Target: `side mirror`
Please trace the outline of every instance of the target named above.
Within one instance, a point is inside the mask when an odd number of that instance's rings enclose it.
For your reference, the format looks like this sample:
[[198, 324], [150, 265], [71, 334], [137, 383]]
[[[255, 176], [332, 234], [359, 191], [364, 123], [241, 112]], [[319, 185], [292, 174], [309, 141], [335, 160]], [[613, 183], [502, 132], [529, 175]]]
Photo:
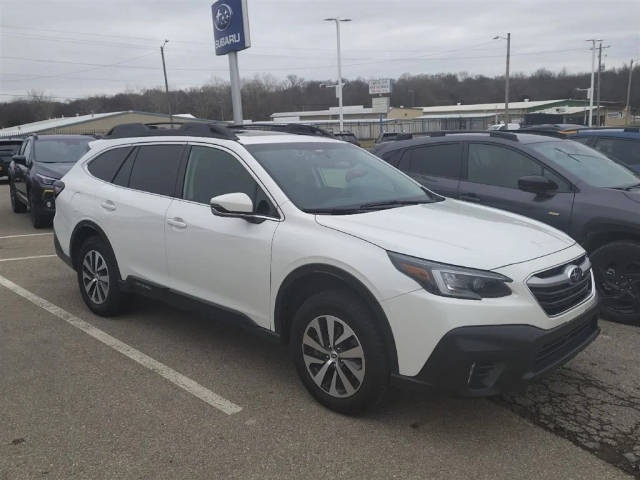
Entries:
[[26, 165], [26, 157], [23, 155], [14, 155], [13, 154], [12, 159], [16, 164], [25, 165]]
[[558, 185], [554, 182], [546, 177], [540, 176], [524, 176], [518, 179], [518, 187], [520, 190], [537, 194], [544, 194], [551, 193], [558, 189]]
[[265, 220], [254, 215], [254, 206], [252, 201], [248, 195], [244, 193], [238, 192], [236, 193], [230, 193], [217, 196], [210, 199], [210, 204], [213, 215], [224, 217], [228, 217], [243, 218], [252, 223], [260, 223]]

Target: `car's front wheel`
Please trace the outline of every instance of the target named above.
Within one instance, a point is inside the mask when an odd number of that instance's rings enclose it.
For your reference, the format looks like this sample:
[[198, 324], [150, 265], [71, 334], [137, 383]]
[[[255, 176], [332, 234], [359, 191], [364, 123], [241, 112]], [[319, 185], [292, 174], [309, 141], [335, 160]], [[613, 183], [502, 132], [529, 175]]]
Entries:
[[120, 313], [126, 305], [128, 298], [127, 294], [119, 286], [120, 275], [116, 260], [111, 249], [103, 240], [96, 236], [86, 240], [80, 248], [76, 261], [77, 279], [83, 299], [88, 307], [95, 313], [102, 316], [112, 316]]
[[356, 413], [374, 405], [381, 399], [389, 384], [389, 365], [382, 336], [370, 311], [360, 299], [348, 292], [336, 290], [321, 292], [308, 298], [297, 311], [293, 320], [290, 348], [299, 375], [306, 388], [320, 403], [333, 410], [343, 413]]
[[24, 213], [27, 209], [25, 205], [17, 198], [17, 194], [15, 185], [12, 179], [10, 177], [9, 182], [10, 199], [13, 212], [18, 213]]
[[594, 251], [590, 256], [593, 266], [597, 289], [599, 293], [602, 317], [609, 320], [624, 323], [640, 325], [640, 244], [630, 241], [617, 241], [605, 245]]

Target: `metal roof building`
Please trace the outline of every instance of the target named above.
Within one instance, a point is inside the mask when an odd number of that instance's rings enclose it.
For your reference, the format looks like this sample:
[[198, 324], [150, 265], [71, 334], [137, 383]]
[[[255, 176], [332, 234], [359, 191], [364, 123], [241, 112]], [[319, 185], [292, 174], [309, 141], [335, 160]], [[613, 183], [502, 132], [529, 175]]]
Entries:
[[[6, 128], [0, 130], [0, 137], [19, 137], [34, 133], [47, 134], [106, 134], [113, 126], [129, 123], [152, 123], [169, 122], [169, 115], [137, 111], [125, 111], [93, 114], [54, 118]], [[186, 121], [207, 121], [211, 120], [198, 119], [189, 114], [173, 115], [173, 122], [182, 123]]]

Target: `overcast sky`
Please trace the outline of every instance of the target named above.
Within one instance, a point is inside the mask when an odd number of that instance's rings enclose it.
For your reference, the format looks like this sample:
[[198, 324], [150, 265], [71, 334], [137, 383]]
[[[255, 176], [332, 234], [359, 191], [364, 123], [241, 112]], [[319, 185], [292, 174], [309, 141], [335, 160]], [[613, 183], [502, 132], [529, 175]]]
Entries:
[[[396, 77], [404, 73], [464, 72], [494, 76], [504, 73], [506, 41], [491, 39], [496, 35], [512, 34], [512, 72], [531, 72], [543, 67], [556, 71], [565, 68], [570, 72], [590, 71], [591, 55], [586, 38], [602, 38], [608, 46], [604, 60], [606, 66], [621, 66], [632, 58], [640, 59], [640, 0], [520, 0], [460, 0], [436, 1], [385, 0], [248, 0], [252, 47], [239, 55], [240, 71], [243, 78], [266, 74], [281, 78], [293, 74], [308, 79], [331, 79], [336, 77], [335, 25], [322, 21], [325, 17], [343, 16], [354, 20], [342, 27], [343, 76], [371, 78]], [[61, 99], [163, 86], [159, 45], [167, 38], [166, 56], [170, 89], [198, 86], [216, 79], [228, 80], [227, 58], [214, 56], [212, 41], [211, 0], [0, 0], [0, 101], [35, 90]]]

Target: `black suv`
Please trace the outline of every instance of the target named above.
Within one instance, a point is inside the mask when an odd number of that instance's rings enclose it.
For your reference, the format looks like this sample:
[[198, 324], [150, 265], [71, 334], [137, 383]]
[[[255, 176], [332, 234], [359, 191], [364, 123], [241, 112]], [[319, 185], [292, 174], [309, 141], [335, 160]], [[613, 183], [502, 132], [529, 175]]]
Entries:
[[10, 163], [14, 154], [19, 150], [22, 143], [22, 139], [0, 139], [0, 177], [8, 176], [8, 171]]
[[446, 196], [515, 212], [547, 223], [569, 234], [589, 252], [601, 299], [602, 314], [607, 319], [640, 325], [640, 176], [589, 147], [571, 140], [538, 135], [501, 132], [453, 133], [437, 132], [425, 137], [383, 144], [374, 149], [374, 153], [405, 172], [430, 189]]
[[30, 210], [33, 226], [39, 228], [50, 225], [55, 213], [54, 196], [54, 182], [60, 179], [89, 148], [87, 143], [95, 139], [91, 136], [79, 135], [33, 135], [25, 139], [18, 153], [13, 156], [9, 168], [10, 195], [13, 212], [20, 213]]

